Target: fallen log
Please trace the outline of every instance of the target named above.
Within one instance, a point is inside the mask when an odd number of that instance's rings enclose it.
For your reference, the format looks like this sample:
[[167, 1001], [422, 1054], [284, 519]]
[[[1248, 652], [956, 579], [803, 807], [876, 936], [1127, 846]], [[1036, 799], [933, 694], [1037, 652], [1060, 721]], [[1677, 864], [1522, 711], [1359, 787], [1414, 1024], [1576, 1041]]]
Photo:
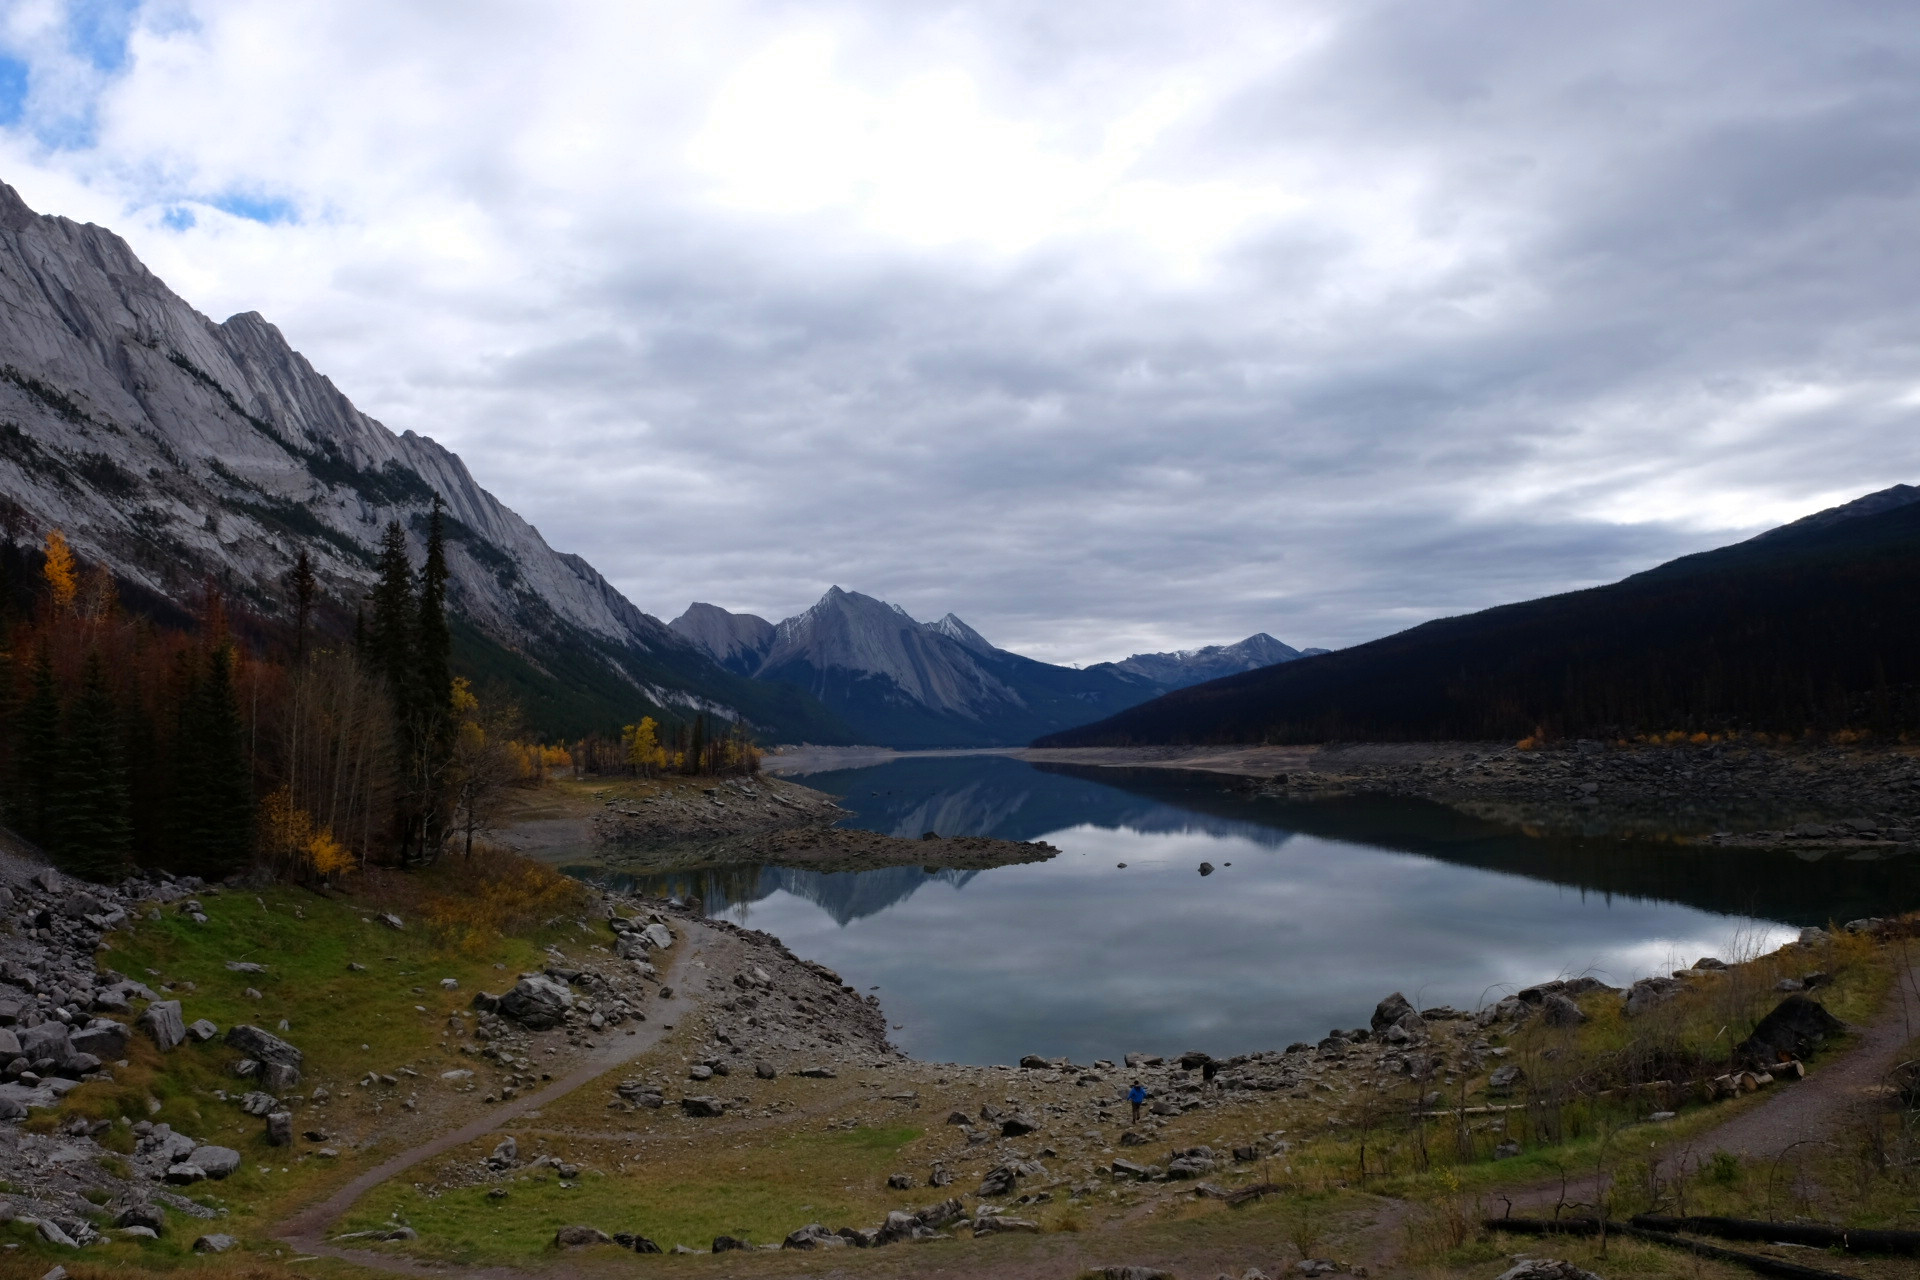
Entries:
[[[1640, 1239], [1689, 1252], [1699, 1256], [1743, 1266], [1759, 1274], [1786, 1280], [1856, 1280], [1840, 1273], [1800, 1265], [1764, 1256], [1723, 1248], [1662, 1231], [1652, 1230], [1627, 1223], [1608, 1221], [1603, 1225], [1607, 1233]], [[1490, 1218], [1482, 1222], [1487, 1229], [1530, 1235], [1551, 1235], [1555, 1234], [1594, 1235], [1602, 1230], [1602, 1222], [1591, 1218], [1544, 1219]]]
[[1728, 1240], [1777, 1242], [1821, 1248], [1839, 1247], [1845, 1251], [1920, 1256], [1920, 1231], [1892, 1229], [1853, 1229], [1828, 1226], [1706, 1216], [1676, 1217], [1644, 1214], [1633, 1217], [1632, 1225], [1656, 1231], [1702, 1234]]

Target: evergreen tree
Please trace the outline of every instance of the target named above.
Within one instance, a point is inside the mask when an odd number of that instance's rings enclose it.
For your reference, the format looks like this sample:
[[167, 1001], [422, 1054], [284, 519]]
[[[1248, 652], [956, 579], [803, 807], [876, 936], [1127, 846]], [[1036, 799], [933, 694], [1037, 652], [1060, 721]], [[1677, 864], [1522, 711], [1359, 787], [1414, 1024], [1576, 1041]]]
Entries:
[[412, 656], [417, 622], [413, 571], [409, 561], [404, 531], [397, 520], [386, 525], [377, 564], [379, 579], [371, 595], [372, 615], [367, 626], [365, 642], [370, 662], [388, 681], [403, 721], [414, 674]]
[[686, 753], [684, 768], [686, 774], [697, 775], [702, 772], [707, 739], [707, 726], [705, 714], [695, 716], [692, 728], [690, 744]]
[[305, 655], [308, 628], [313, 605], [317, 595], [317, 582], [308, 552], [303, 547], [288, 577], [288, 583], [293, 595], [296, 626], [295, 663], [299, 663]]
[[117, 711], [98, 649], [88, 652], [80, 693], [73, 704], [57, 754], [54, 795], [52, 799], [54, 839], [51, 848], [59, 865], [71, 874], [98, 881], [111, 879], [125, 867], [131, 843], [126, 772], [122, 756]]
[[233, 677], [233, 650], [230, 643], [217, 646], [207, 657], [204, 675], [196, 679], [185, 703], [176, 755], [177, 764], [175, 842], [173, 859], [180, 869], [216, 879], [244, 869], [251, 858], [253, 831], [253, 795], [242, 720], [237, 703]]
[[44, 645], [36, 651], [28, 695], [16, 720], [16, 785], [12, 807], [14, 824], [27, 839], [48, 847], [54, 840], [52, 799], [55, 793], [60, 737], [60, 702], [49, 655]]
[[405, 694], [411, 727], [409, 746], [415, 757], [419, 853], [429, 859], [439, 850], [447, 821], [446, 771], [454, 741], [450, 632], [445, 609], [449, 571], [445, 554], [442, 504], [436, 493], [429, 524], [425, 563], [421, 572], [417, 616], [413, 634], [413, 674]]

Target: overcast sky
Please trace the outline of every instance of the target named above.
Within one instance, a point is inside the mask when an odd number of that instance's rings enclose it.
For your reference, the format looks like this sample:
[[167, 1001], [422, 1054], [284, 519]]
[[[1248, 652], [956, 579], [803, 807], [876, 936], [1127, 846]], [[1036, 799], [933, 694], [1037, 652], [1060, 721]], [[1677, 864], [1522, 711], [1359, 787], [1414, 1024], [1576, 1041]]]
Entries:
[[37, 209], [113, 226], [184, 297], [214, 318], [259, 309], [368, 413], [454, 447], [484, 485], [664, 618], [695, 598], [779, 619], [837, 584], [898, 602], [923, 619], [954, 610], [999, 644], [1058, 662], [1271, 634], [1296, 645], [1346, 645], [1429, 617], [1601, 581], [1920, 474], [1920, 25], [1909, 5], [1821, 0], [1490, 4], [1470, 0], [1046, 3], [255, 0], [0, 0], [0, 173]]

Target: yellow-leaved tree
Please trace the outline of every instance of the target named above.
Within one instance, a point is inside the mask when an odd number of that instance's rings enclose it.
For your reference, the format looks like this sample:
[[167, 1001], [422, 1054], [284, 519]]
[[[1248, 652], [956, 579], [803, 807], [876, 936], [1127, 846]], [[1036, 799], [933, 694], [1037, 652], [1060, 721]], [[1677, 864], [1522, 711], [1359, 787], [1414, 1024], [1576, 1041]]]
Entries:
[[293, 802], [291, 788], [284, 786], [266, 796], [260, 808], [260, 837], [263, 850], [284, 875], [328, 879], [357, 868], [357, 860], [325, 827], [317, 825], [309, 814]]
[[644, 717], [637, 725], [626, 726], [621, 733], [627, 762], [639, 776], [650, 776], [667, 764], [667, 754], [659, 742], [657, 722], [651, 717]]
[[47, 535], [45, 542], [45, 555], [44, 574], [55, 610], [63, 613], [72, 610], [78, 591], [79, 579], [74, 555], [61, 530], [55, 527]]

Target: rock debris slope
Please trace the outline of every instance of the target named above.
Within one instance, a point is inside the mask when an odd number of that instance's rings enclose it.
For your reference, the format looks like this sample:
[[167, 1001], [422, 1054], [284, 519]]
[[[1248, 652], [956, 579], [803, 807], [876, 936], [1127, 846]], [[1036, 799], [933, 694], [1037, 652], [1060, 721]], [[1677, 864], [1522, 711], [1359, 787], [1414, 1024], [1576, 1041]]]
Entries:
[[624, 685], [654, 704], [725, 710], [739, 689], [698, 649], [637, 608], [581, 557], [554, 551], [536, 529], [479, 485], [458, 456], [412, 430], [397, 434], [360, 411], [257, 313], [244, 312], [218, 324], [193, 309], [142, 264], [125, 241], [105, 228], [32, 212], [11, 187], [0, 183], [0, 508], [11, 536], [36, 537], [58, 526], [85, 558], [106, 564], [124, 581], [183, 604], [210, 578], [227, 584], [263, 612], [280, 611], [285, 574], [303, 547], [313, 558], [325, 592], [344, 602], [357, 600], [373, 579], [372, 549], [389, 519], [403, 522], [418, 560], [434, 495], [446, 503], [454, 607], [483, 634], [538, 661], [557, 648], [587, 651]]

